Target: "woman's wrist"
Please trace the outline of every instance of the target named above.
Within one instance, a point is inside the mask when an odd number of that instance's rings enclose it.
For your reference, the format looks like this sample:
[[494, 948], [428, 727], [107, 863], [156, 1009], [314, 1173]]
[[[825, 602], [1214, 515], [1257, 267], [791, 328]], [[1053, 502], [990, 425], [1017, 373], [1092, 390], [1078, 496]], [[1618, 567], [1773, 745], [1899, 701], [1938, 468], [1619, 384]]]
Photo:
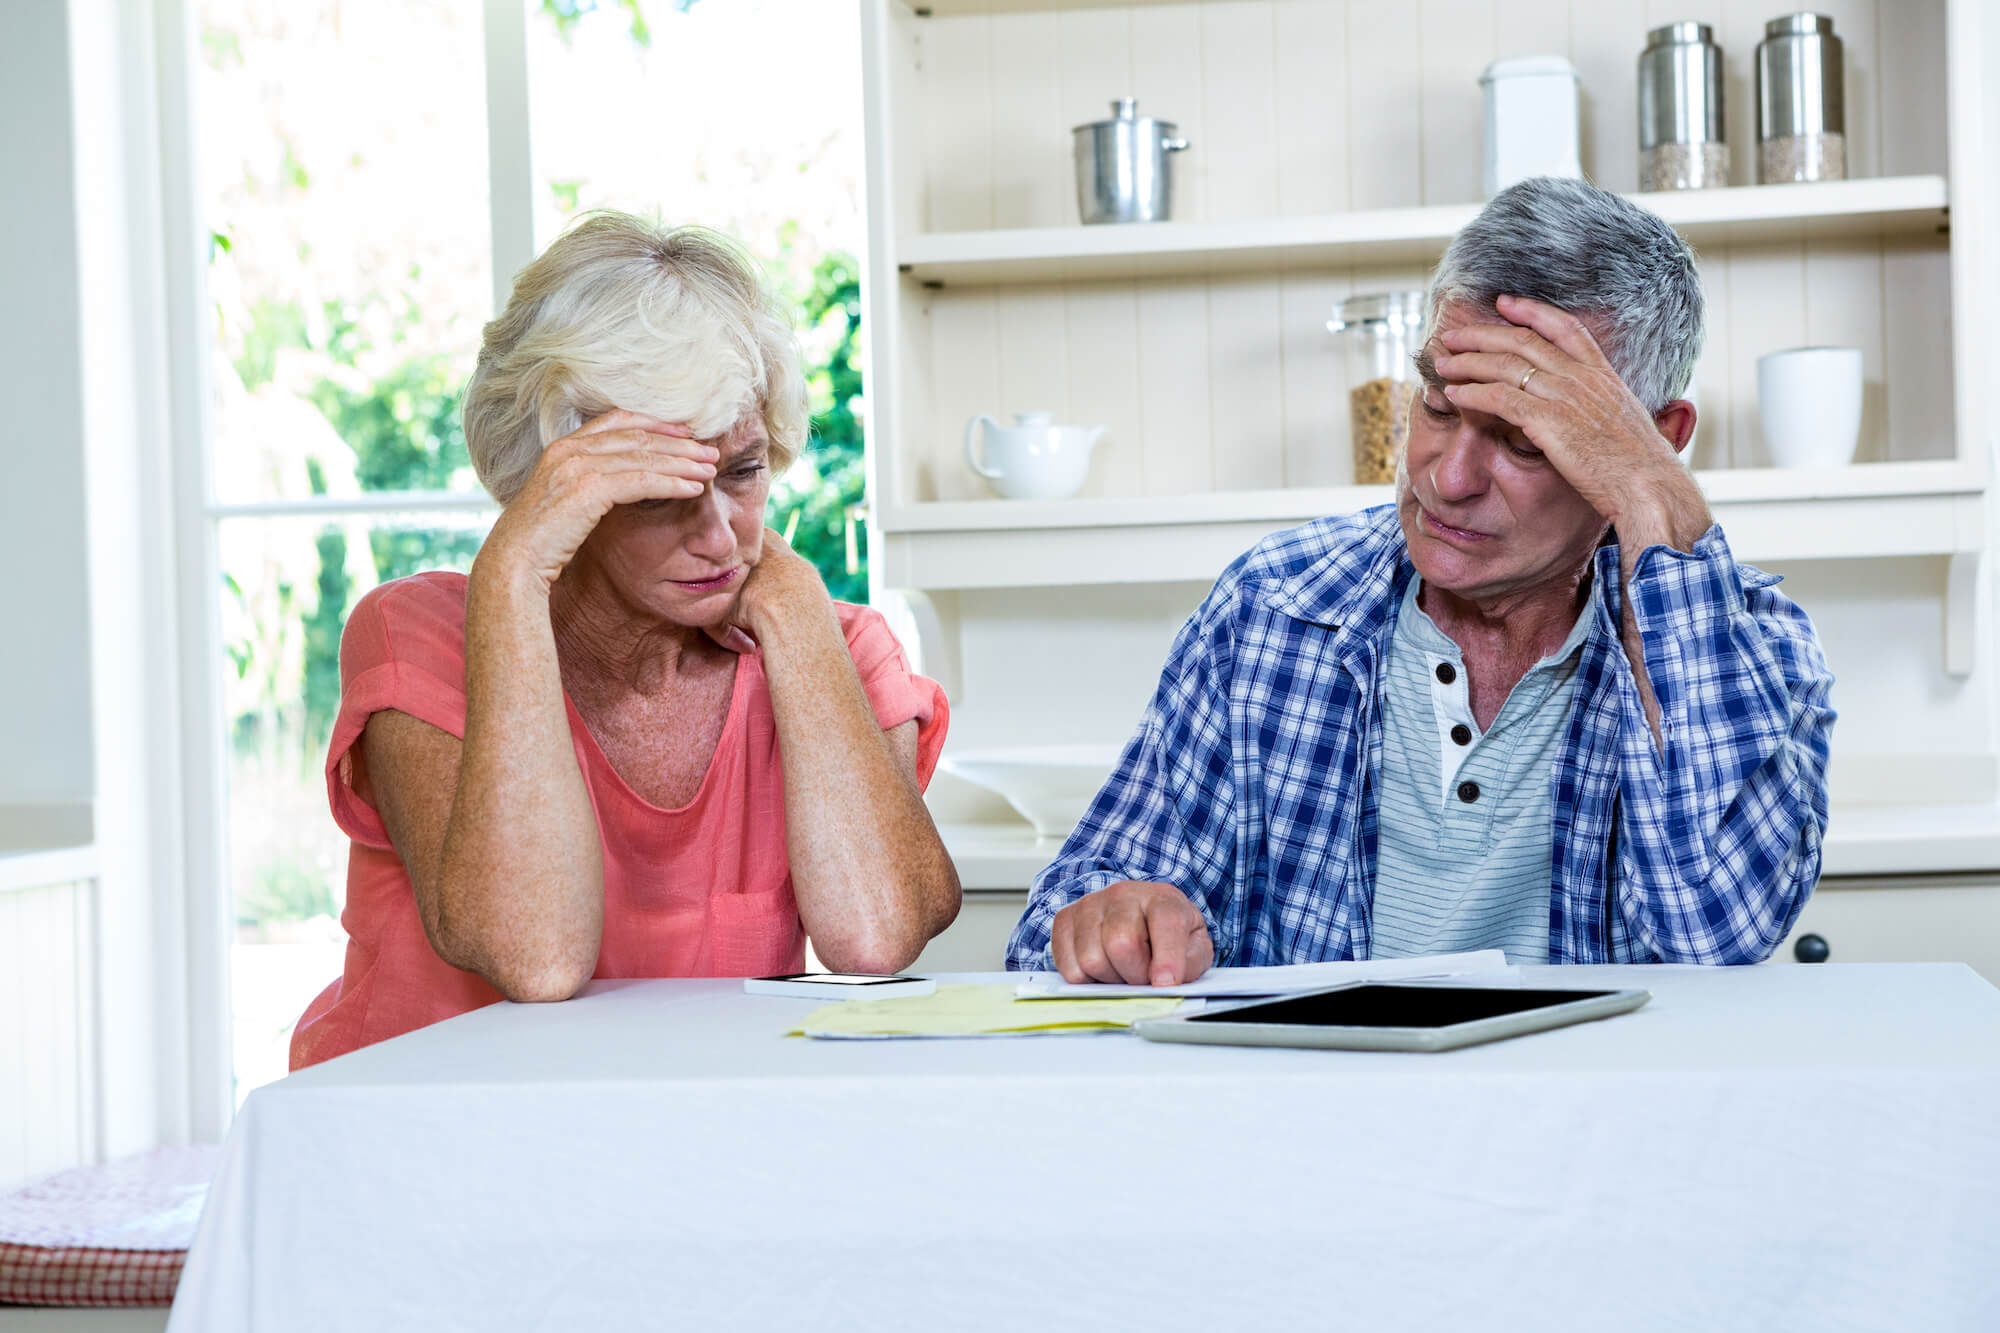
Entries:
[[468, 578], [471, 594], [489, 597], [538, 599], [545, 604], [552, 589], [552, 580], [535, 567], [535, 561], [521, 558], [510, 546], [488, 540], [476, 556]]
[[753, 600], [747, 599], [740, 622], [765, 652], [803, 637], [824, 638], [830, 634], [844, 643], [830, 598], [820, 586], [797, 586], [783, 589], [774, 589]]

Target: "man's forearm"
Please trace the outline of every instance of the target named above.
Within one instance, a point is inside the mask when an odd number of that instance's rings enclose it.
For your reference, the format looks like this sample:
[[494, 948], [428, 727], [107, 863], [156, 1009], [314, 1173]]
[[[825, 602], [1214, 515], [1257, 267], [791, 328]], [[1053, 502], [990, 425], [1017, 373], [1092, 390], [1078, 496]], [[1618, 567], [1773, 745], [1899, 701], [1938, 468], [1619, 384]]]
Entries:
[[1657, 750], [1663, 748], [1661, 713], [1648, 672], [1632, 596], [1632, 579], [1641, 553], [1654, 546], [1666, 546], [1689, 554], [1713, 523], [1708, 506], [1692, 478], [1675, 462], [1673, 473], [1646, 476], [1613, 519], [1619, 541], [1621, 569], [1621, 639]]
[[1723, 534], [1712, 527], [1689, 556], [1655, 549], [1628, 584], [1627, 615], [1644, 627], [1644, 637], [1629, 636], [1627, 650], [1649, 664], [1634, 680], [1641, 691], [1651, 685], [1662, 700], [1664, 743], [1641, 728], [1633, 694], [1621, 706], [1619, 903], [1643, 955], [1673, 962], [1726, 963], [1758, 961], [1781, 940], [1816, 879], [1826, 812], [1825, 776], [1833, 712], [1828, 701], [1832, 680], [1805, 614], [1769, 587], [1776, 580], [1736, 565]]

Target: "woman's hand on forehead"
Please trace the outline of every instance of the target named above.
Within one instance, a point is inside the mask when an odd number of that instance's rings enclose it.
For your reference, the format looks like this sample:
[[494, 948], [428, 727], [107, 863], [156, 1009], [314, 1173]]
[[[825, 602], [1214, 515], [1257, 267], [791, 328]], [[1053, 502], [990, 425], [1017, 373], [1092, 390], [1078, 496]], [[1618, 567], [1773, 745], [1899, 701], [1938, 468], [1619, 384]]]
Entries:
[[622, 430], [634, 430], [662, 434], [678, 438], [693, 440], [697, 438], [689, 424], [671, 422], [642, 413], [615, 408], [589, 417], [572, 435], [583, 436]]

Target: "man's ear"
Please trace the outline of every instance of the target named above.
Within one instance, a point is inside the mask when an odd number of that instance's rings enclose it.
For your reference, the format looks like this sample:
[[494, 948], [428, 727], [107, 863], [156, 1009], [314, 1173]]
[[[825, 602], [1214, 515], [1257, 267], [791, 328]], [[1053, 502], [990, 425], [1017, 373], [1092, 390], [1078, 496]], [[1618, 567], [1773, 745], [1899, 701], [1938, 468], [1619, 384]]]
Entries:
[[1677, 398], [1653, 416], [1657, 428], [1678, 455], [1686, 448], [1694, 432], [1696, 421], [1696, 408], [1691, 401]]

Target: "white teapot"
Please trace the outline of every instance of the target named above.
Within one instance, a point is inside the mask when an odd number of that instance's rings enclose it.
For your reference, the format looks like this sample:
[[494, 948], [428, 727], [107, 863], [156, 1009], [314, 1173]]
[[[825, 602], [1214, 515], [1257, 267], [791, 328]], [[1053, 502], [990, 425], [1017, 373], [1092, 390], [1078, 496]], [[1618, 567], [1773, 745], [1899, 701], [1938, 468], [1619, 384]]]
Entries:
[[[1092, 450], [1107, 428], [1053, 424], [1053, 415], [1046, 412], [1015, 413], [1016, 425], [1008, 428], [986, 414], [973, 417], [966, 428], [964, 447], [968, 465], [1004, 497], [1012, 499], [1058, 499], [1074, 495], [1085, 483]], [[987, 428], [982, 460], [980, 433], [982, 424]]]

